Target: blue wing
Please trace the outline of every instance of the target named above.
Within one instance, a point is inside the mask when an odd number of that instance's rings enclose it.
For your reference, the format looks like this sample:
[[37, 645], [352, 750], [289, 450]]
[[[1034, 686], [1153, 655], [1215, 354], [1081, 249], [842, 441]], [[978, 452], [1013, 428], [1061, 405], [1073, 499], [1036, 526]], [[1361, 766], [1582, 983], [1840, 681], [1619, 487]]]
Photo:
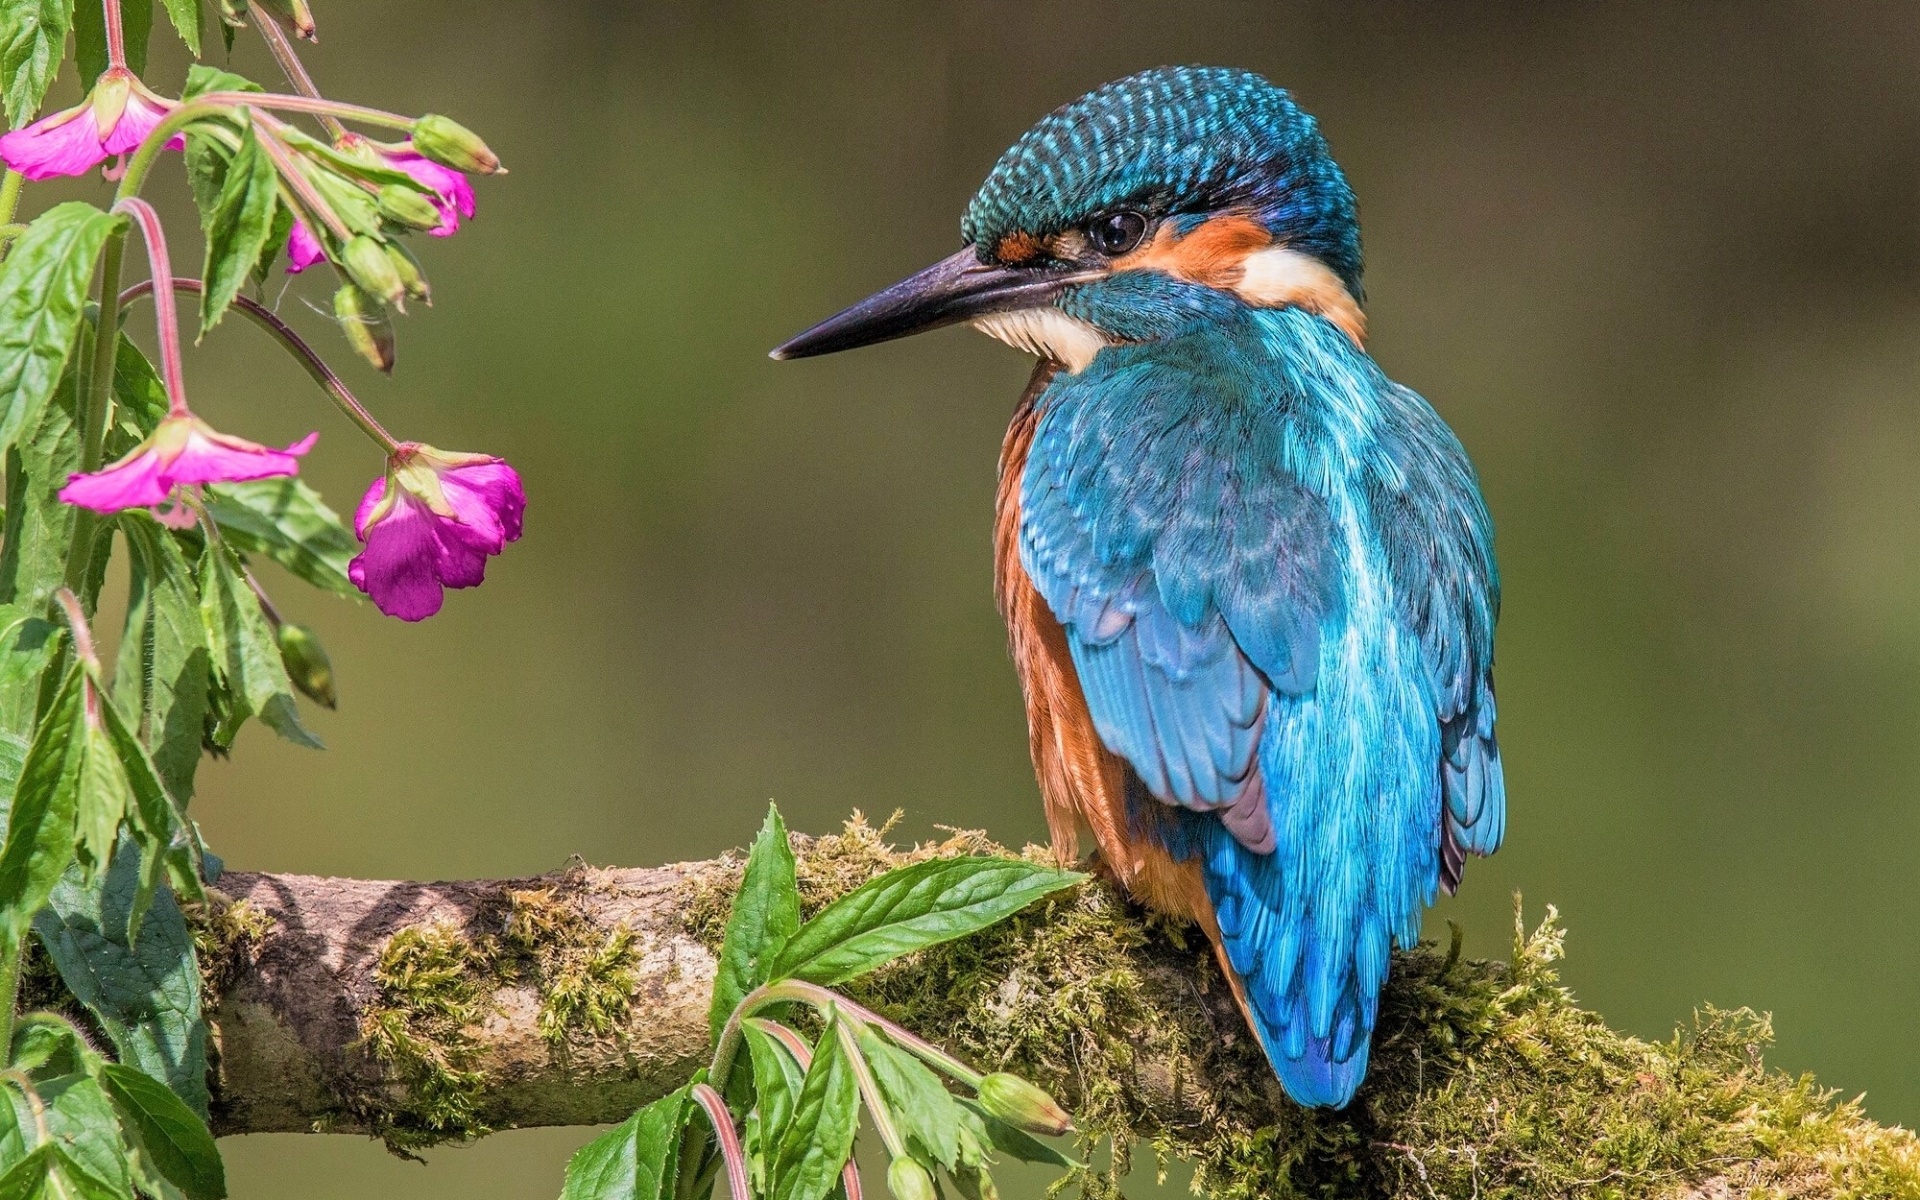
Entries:
[[1286, 368], [1264, 342], [1196, 335], [1143, 350], [1108, 349], [1082, 374], [1057, 376], [1048, 389], [1022, 485], [1021, 563], [1062, 625], [1099, 737], [1131, 765], [1145, 793], [1174, 810], [1140, 814], [1177, 855], [1199, 858], [1229, 959], [1244, 982], [1261, 1039], [1290, 1093], [1305, 1103], [1344, 1104], [1361, 1078], [1391, 942], [1411, 943], [1437, 887], [1457, 884], [1462, 854], [1497, 847], [1505, 816], [1489, 678], [1494, 597], [1490, 533], [1464, 454], [1423, 400], [1389, 383], [1356, 351], [1341, 382], [1373, 408], [1378, 462], [1357, 474], [1332, 471], [1315, 457], [1314, 390], [1331, 384]]

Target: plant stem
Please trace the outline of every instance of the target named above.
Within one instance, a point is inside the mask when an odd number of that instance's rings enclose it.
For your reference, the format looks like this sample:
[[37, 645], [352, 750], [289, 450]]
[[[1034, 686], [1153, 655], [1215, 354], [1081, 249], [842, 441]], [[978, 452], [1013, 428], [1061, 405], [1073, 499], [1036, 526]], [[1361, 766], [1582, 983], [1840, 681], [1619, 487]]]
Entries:
[[0, 942], [0, 1057], [10, 1062], [19, 981], [25, 947], [25, 937], [8, 933]]
[[859, 1090], [864, 1099], [871, 1120], [892, 1158], [902, 1157], [907, 1151], [905, 1143], [882, 1096], [870, 1066], [859, 1046], [854, 1029], [843, 1019], [835, 1024], [838, 1038], [855, 1076]]
[[731, 1114], [719, 1093], [710, 1084], [700, 1083], [693, 1087], [692, 1096], [705, 1112], [714, 1130], [726, 1169], [731, 1200], [752, 1200], [744, 1156], [737, 1133], [733, 1126]]
[[301, 173], [290, 149], [265, 120], [254, 122], [254, 131], [257, 143], [273, 162], [278, 173], [299, 201], [306, 214], [325, 226], [343, 244], [351, 240], [353, 234], [336, 211], [317, 191], [308, 177]]
[[[127, 197], [115, 202], [114, 211], [129, 214], [141, 229], [148, 254], [156, 313], [157, 333], [163, 380], [169, 403], [169, 417], [188, 416], [177, 312], [167, 245], [159, 216], [149, 203], [137, 197]], [[117, 276], [112, 282], [116, 315], [120, 302]], [[103, 293], [102, 310], [106, 310], [106, 297]]]
[[[398, 442], [358, 400], [315, 350], [289, 326], [268, 308], [246, 296], [235, 296], [232, 302], [234, 307], [278, 340], [353, 423], [389, 455], [397, 449]], [[121, 292], [120, 301], [124, 306], [154, 291], [152, 281], [144, 281]], [[185, 277], [174, 277], [172, 283], [175, 290], [199, 293], [205, 288], [201, 280]]]
[[[324, 99], [304, 66], [277, 15], [267, 9], [256, 0], [248, 0], [248, 9], [265, 42], [295, 91], [301, 95], [315, 99]], [[330, 113], [321, 113], [316, 116], [331, 138], [337, 141], [347, 132], [340, 120]]]
[[207, 97], [198, 97], [171, 110], [154, 128], [135, 150], [126, 165], [115, 194], [115, 202], [138, 194], [154, 162], [168, 141], [195, 120], [220, 113], [226, 105], [209, 102]]
[[120, 0], [103, 0], [108, 68], [126, 69], [127, 65], [125, 54], [123, 24]]
[[[120, 229], [107, 237], [102, 254], [102, 282], [92, 351], [76, 376], [79, 385], [76, 392], [81, 440], [80, 470], [84, 473], [98, 470], [102, 462], [107, 412], [110, 404], [119, 333], [118, 290], [126, 233]], [[65, 584], [74, 591], [84, 594], [98, 516], [90, 509], [76, 508], [66, 564]]]
[[197, 97], [195, 102], [208, 101], [227, 106], [248, 106], [277, 111], [287, 111], [333, 116], [346, 120], [410, 131], [416, 123], [414, 118], [374, 108], [329, 100], [315, 96], [246, 92], [210, 92]]
[[0, 181], [0, 223], [12, 223], [14, 218], [25, 181], [24, 175], [17, 171], [7, 169], [3, 181]]

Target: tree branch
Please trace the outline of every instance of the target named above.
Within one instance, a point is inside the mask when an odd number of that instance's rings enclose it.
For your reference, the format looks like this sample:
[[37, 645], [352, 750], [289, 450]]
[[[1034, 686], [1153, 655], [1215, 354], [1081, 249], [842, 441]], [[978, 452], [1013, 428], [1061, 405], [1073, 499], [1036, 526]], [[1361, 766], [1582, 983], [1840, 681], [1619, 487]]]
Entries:
[[[1197, 933], [1148, 917], [1097, 881], [974, 937], [895, 963], [852, 989], [855, 996], [984, 1068], [1014, 1069], [1062, 1097], [1091, 1136], [1113, 1138], [1122, 1168], [1134, 1143], [1193, 1163], [1213, 1196], [1283, 1195], [1329, 1189], [1375, 1195], [1582, 1195], [1607, 1186], [1626, 1194], [1719, 1196], [1770, 1188], [1788, 1194], [1920, 1189], [1920, 1145], [1907, 1131], [1879, 1126], [1813, 1083], [1764, 1070], [1765, 1018], [1706, 1009], [1669, 1043], [1649, 1044], [1621, 1035], [1575, 1005], [1552, 973], [1562, 938], [1551, 917], [1531, 934], [1518, 928], [1511, 962], [1480, 962], [1429, 946], [1396, 956], [1366, 1087], [1346, 1113], [1301, 1110], [1282, 1096]], [[215, 1125], [221, 1133], [302, 1130], [373, 1133], [399, 1151], [512, 1126], [609, 1123], [684, 1081], [708, 1056], [706, 1012], [717, 944], [742, 864], [729, 857], [651, 869], [585, 868], [523, 880], [422, 884], [231, 872], [218, 880], [223, 899], [196, 914], [212, 1001]], [[931, 854], [994, 851], [978, 834], [899, 853], [858, 820], [838, 837], [796, 840], [803, 897], [810, 911], [882, 870]]]

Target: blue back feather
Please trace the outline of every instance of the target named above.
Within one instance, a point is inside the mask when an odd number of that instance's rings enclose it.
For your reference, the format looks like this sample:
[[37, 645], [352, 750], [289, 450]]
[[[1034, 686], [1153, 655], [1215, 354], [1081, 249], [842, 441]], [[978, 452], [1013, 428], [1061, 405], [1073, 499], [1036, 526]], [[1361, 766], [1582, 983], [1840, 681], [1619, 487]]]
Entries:
[[1150, 344], [1109, 346], [1080, 374], [1058, 374], [1046, 390], [1022, 485], [1021, 563], [1064, 627], [1099, 737], [1130, 763], [1148, 794], [1138, 826], [1182, 858], [1198, 858], [1230, 961], [1245, 983], [1257, 1031], [1286, 1088], [1301, 1103], [1343, 1106], [1362, 1079], [1391, 944], [1411, 945], [1439, 886], [1456, 883], [1462, 853], [1491, 853], [1504, 831], [1504, 789], [1493, 729], [1492, 644], [1498, 597], [1490, 522], [1460, 444], [1422, 398], [1392, 382], [1336, 328], [1304, 311], [1209, 304], [1203, 319], [1174, 320], [1194, 305], [1163, 283], [1160, 318], [1178, 330]]

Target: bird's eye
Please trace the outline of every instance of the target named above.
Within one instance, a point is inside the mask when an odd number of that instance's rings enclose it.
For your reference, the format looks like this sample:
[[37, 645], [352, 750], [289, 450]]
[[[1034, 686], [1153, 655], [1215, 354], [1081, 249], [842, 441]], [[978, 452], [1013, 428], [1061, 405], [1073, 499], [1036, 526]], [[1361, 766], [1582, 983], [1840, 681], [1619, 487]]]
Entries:
[[1096, 251], [1108, 256], [1118, 256], [1128, 253], [1138, 246], [1146, 231], [1147, 221], [1142, 214], [1129, 210], [1119, 210], [1097, 217], [1087, 228], [1089, 242]]

